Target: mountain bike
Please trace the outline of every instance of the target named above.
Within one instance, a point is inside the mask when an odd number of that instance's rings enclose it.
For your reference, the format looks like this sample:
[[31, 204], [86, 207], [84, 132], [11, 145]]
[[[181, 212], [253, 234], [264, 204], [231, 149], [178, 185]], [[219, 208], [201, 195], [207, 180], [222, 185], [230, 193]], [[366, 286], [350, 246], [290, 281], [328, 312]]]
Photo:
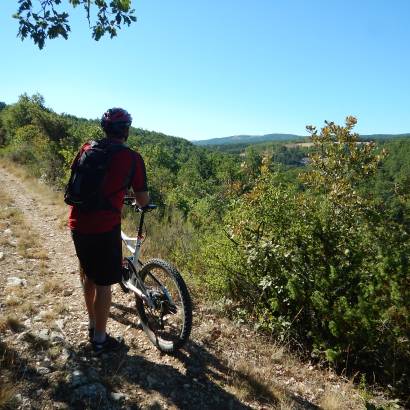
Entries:
[[139, 259], [143, 240], [143, 231], [145, 214], [157, 208], [153, 203], [142, 208], [138, 206], [133, 198], [126, 197], [124, 203], [140, 214], [136, 237], [129, 237], [121, 230], [122, 241], [131, 254], [123, 258], [123, 264], [121, 288], [126, 293], [132, 292], [135, 296], [136, 309], [143, 329], [151, 342], [161, 351], [165, 353], [174, 353], [185, 344], [190, 335], [192, 324], [192, 302], [186, 285], [181, 275], [173, 265], [161, 259], [151, 259], [144, 263]]

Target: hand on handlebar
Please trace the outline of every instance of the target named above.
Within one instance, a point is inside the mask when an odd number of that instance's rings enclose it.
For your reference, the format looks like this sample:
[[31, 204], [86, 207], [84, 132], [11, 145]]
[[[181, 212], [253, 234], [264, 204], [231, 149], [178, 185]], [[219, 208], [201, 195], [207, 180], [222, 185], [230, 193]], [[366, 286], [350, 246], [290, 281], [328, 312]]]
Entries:
[[124, 198], [124, 204], [128, 205], [132, 207], [138, 212], [148, 212], [153, 210], [158, 207], [154, 204], [149, 204], [149, 203], [144, 206], [141, 206], [137, 201], [135, 197], [131, 196], [127, 196], [125, 197]]

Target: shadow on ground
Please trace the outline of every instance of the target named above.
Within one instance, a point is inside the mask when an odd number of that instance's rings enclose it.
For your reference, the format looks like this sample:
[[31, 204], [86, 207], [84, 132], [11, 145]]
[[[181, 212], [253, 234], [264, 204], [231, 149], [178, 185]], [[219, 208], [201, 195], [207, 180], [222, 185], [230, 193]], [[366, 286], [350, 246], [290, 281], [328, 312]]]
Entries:
[[[124, 372], [128, 380], [138, 385], [145, 390], [155, 391], [181, 409], [247, 409], [252, 408], [243, 403], [236, 397], [221, 386], [240, 384], [240, 389], [246, 396], [251, 398], [249, 402], [256, 402], [261, 408], [274, 408], [280, 406], [280, 398], [276, 397], [271, 388], [273, 381], [269, 386], [269, 381], [265, 384], [250, 375], [231, 368], [224, 363], [205, 346], [190, 340], [183, 350], [174, 355], [183, 365], [184, 373], [169, 365], [154, 363], [139, 356], [128, 356], [121, 358], [126, 365], [119, 372]], [[136, 314], [133, 309], [114, 302], [113, 306], [119, 311], [112, 310], [110, 316], [114, 320], [127, 326], [138, 328], [137, 324], [119, 312]], [[299, 409], [319, 409], [315, 405], [291, 393], [281, 389], [288, 402], [292, 402], [292, 408]], [[135, 368], [140, 369], [137, 375], [127, 375], [127, 369]]]
[[[55, 359], [56, 363], [51, 365], [48, 373], [44, 374], [41, 368], [35, 364], [34, 356], [40, 352], [48, 352], [54, 346], [28, 332], [23, 338], [27, 345], [24, 355], [0, 342], [0, 370], [7, 373], [8, 379], [17, 385], [24, 386], [23, 396], [30, 401], [30, 408], [37, 409], [44, 408], [45, 401], [50, 408], [88, 409], [162, 409], [164, 401], [180, 409], [204, 409], [221, 410], [234, 409], [243, 410], [252, 408], [223, 387], [239, 384], [255, 406], [264, 409], [280, 407], [280, 402], [284, 396], [294, 409], [318, 409], [315, 405], [281, 389], [281, 398], [274, 395], [268, 381], [264, 384], [248, 375], [227, 366], [206, 347], [193, 341], [189, 342], [184, 350], [174, 356], [182, 365], [183, 371], [165, 363], [156, 363], [142, 356], [131, 355], [127, 348], [99, 359], [93, 358], [88, 346], [71, 346], [64, 342], [62, 347], [70, 354], [67, 360], [62, 362]], [[79, 394], [82, 388], [97, 386], [97, 392], [90, 399]], [[110, 392], [124, 392], [130, 398], [126, 402], [116, 401], [110, 396]], [[136, 326], [120, 315], [113, 314], [112, 318], [126, 325]], [[85, 376], [77, 382], [71, 377], [76, 371]], [[117, 304], [115, 307], [126, 312], [128, 308]], [[98, 388], [104, 393], [99, 397]]]

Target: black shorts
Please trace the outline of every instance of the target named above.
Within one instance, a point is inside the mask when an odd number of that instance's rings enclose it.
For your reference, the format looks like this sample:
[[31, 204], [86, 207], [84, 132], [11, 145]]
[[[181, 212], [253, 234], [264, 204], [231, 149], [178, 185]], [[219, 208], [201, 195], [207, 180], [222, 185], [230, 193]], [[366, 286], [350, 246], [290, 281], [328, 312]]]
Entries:
[[87, 277], [93, 281], [97, 285], [106, 286], [121, 282], [122, 259], [121, 224], [108, 232], [96, 234], [82, 234], [72, 230], [72, 235], [77, 255], [79, 259], [81, 267]]

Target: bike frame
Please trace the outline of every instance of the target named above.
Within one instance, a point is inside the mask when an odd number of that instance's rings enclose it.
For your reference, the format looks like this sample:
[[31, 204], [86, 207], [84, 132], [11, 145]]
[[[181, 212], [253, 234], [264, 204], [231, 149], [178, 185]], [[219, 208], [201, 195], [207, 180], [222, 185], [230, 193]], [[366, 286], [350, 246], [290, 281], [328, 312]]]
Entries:
[[121, 232], [121, 237], [123, 242], [132, 255], [132, 262], [137, 271], [138, 271], [140, 267], [138, 263], [141, 247], [142, 242], [142, 238], [140, 237], [130, 237], [126, 235], [122, 230]]
[[143, 242], [142, 232], [144, 220], [145, 212], [141, 210], [140, 220], [137, 232], [137, 237], [131, 237], [127, 235], [121, 230], [121, 237], [123, 242], [132, 255], [131, 260], [134, 267], [137, 273], [136, 280], [137, 278], [137, 287], [133, 284], [128, 282], [126, 286], [135, 293], [145, 302], [152, 308], [155, 307], [151, 299], [147, 294], [145, 286], [138, 273], [142, 266], [139, 262], [139, 258], [141, 250], [142, 240]]
[[125, 245], [132, 255], [132, 262], [137, 272], [139, 271], [140, 267], [138, 263], [140, 254], [143, 237], [142, 236], [142, 232], [145, 214], [142, 210], [139, 224], [137, 232], [137, 237], [130, 237], [126, 235], [122, 230], [121, 233], [121, 237]]

